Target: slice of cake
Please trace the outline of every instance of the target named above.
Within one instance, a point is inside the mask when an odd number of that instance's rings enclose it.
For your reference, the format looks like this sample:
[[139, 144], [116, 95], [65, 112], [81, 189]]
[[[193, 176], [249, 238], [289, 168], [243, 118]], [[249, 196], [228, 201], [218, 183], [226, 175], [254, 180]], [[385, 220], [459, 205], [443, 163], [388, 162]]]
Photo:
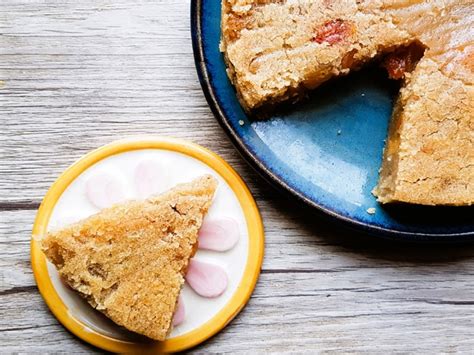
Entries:
[[381, 203], [398, 201], [431, 205], [471, 205], [474, 201], [474, 2], [470, 0], [282, 0], [222, 0], [222, 37], [221, 46], [228, 69], [228, 74], [237, 91], [237, 95], [244, 109], [251, 112], [268, 108], [284, 101], [297, 101], [308, 89], [312, 89], [335, 76], [346, 74], [374, 58], [388, 56], [385, 61], [391, 78], [403, 80], [401, 93], [396, 105], [385, 151], [379, 184], [374, 191]]
[[172, 319], [189, 261], [196, 251], [198, 231], [212, 201], [217, 184], [216, 180], [210, 176], [203, 176], [190, 183], [178, 185], [170, 191], [143, 201], [130, 201], [114, 205], [86, 219], [57, 231], [48, 233], [41, 242], [43, 250], [47, 257], [57, 268], [60, 275], [69, 286], [80, 293], [94, 308], [102, 312], [116, 323], [132, 331], [157, 340], [164, 340], [171, 329]]

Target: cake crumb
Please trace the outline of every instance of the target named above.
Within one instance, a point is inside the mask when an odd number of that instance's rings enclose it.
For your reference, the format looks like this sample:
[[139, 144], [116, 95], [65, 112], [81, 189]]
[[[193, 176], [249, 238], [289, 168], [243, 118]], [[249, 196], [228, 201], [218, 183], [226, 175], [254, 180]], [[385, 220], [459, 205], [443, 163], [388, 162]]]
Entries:
[[371, 207], [366, 210], [368, 214], [373, 215], [376, 213], [376, 209], [373, 207]]
[[342, 131], [340, 130], [338, 130], [337, 133], [337, 135], [341, 135]]
[[365, 97], [365, 93], [362, 93], [361, 96], [364, 97]]
[[242, 120], [239, 120], [238, 122], [240, 126], [242, 126], [246, 123]]

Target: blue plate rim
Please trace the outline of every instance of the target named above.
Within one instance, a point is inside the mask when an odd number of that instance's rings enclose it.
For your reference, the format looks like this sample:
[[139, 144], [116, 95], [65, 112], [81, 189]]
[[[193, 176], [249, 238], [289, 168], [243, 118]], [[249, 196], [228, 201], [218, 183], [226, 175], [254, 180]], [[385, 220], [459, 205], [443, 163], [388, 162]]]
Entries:
[[308, 198], [290, 186], [283, 180], [278, 177], [259, 160], [245, 144], [237, 133], [229, 123], [225, 114], [222, 108], [219, 104], [209, 78], [209, 74], [207, 69], [202, 41], [201, 19], [202, 15], [202, 0], [192, 0], [190, 8], [191, 30], [192, 44], [195, 64], [200, 84], [206, 99], [216, 119], [240, 154], [249, 165], [255, 170], [268, 182], [274, 187], [290, 196], [295, 197], [300, 201], [316, 210], [326, 217], [330, 217], [333, 222], [338, 221], [343, 222], [344, 226], [358, 231], [362, 231], [372, 235], [398, 241], [425, 242], [440, 242], [449, 243], [474, 242], [474, 232], [456, 233], [427, 233], [403, 231], [380, 227], [352, 219], [327, 208]]

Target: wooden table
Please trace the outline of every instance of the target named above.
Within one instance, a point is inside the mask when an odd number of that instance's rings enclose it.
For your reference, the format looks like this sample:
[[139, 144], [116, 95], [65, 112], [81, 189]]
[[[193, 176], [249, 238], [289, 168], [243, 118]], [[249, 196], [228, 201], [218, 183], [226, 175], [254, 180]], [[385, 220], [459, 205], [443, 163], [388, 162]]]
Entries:
[[221, 155], [240, 173], [254, 194], [263, 215], [266, 231], [266, 255], [260, 279], [252, 298], [242, 313], [219, 334], [197, 349], [201, 351], [233, 351], [422, 352], [474, 352], [474, 247], [399, 245], [372, 239], [331, 224], [304, 206], [297, 206], [271, 188], [245, 164], [214, 119], [202, 93], [194, 67], [189, 26], [189, 1], [69, 0], [0, 0], [0, 298], [0, 351], [43, 352], [47, 351], [90, 352], [94, 349], [67, 332], [49, 312], [36, 288], [29, 261], [30, 234], [37, 207], [51, 183], [71, 163], [88, 151], [116, 139], [150, 133], [186, 138], [209, 148]]

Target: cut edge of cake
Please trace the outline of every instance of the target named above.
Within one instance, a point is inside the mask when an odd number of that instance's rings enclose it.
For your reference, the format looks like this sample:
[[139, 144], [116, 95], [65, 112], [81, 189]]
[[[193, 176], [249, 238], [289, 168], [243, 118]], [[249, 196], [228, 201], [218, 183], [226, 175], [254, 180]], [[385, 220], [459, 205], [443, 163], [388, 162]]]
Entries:
[[[380, 203], [404, 202], [426, 205], [472, 205], [474, 201], [474, 140], [472, 133], [474, 126], [473, 59], [474, 45], [445, 34], [450, 25], [465, 40], [474, 30], [467, 31], [460, 17], [462, 13], [474, 9], [470, 1], [429, 3], [419, 2], [410, 9], [412, 17], [409, 28], [400, 24], [406, 19], [403, 9], [411, 4], [394, 1], [369, 2], [349, 1], [335, 2], [320, 0], [303, 4], [276, 0], [222, 0], [222, 35], [220, 48], [224, 55], [228, 75], [236, 90], [238, 99], [246, 112], [256, 118], [261, 118], [281, 103], [294, 103], [311, 90], [332, 77], [344, 75], [374, 58], [381, 58], [392, 79], [402, 79], [402, 87], [393, 112], [378, 184], [373, 193]], [[412, 74], [418, 75], [417, 67], [422, 58], [431, 76], [413, 84]], [[433, 39], [422, 29], [434, 21], [439, 21], [440, 29]], [[261, 73], [269, 90], [259, 91], [261, 81], [251, 82]], [[456, 19], [451, 23], [445, 15], [450, 11]], [[317, 54], [307, 60], [308, 47]], [[304, 17], [293, 17], [294, 10]], [[396, 67], [400, 62], [404, 65], [400, 70]], [[443, 52], [444, 45], [452, 52]], [[351, 24], [355, 26], [354, 32], [349, 30]], [[431, 94], [437, 90], [438, 97]], [[371, 35], [378, 32], [383, 36]], [[304, 59], [298, 62], [298, 56]]]

